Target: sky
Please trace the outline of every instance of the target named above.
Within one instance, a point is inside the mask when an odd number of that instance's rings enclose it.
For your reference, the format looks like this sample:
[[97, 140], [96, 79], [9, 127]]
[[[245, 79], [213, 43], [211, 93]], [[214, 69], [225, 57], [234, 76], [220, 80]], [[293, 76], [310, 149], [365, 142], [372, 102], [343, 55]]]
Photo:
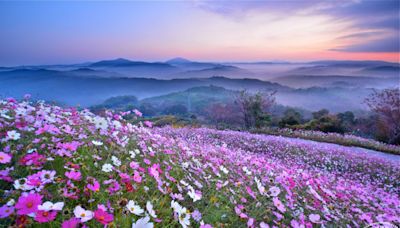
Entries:
[[118, 58], [149, 61], [163, 61], [177, 56], [199, 61], [268, 61], [272, 60], [303, 61], [334, 59], [363, 60], [380, 60], [400, 62], [399, 31], [400, 0], [337, 0], [329, 1], [307, 0], [221, 1], [200, 1], [28, 1], [0, 1], [0, 66], [39, 64], [67, 64]]

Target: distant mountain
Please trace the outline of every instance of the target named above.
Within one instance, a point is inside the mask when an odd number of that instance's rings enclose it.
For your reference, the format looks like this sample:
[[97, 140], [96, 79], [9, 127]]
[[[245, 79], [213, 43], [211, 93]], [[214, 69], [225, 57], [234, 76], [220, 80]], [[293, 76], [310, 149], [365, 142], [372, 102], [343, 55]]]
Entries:
[[250, 81], [237, 79], [217, 78], [182, 79], [162, 80], [147, 78], [136, 78], [106, 77], [96, 76], [99, 72], [86, 69], [75, 71], [62, 71], [39, 69], [20, 69], [9, 71], [0, 71], [0, 97], [14, 97], [19, 98], [29, 92], [34, 98], [60, 102], [69, 105], [79, 105], [88, 106], [98, 104], [111, 97], [115, 96], [132, 95], [142, 98], [166, 94], [172, 92], [181, 91], [192, 87], [214, 85], [236, 90], [245, 89], [253, 90], [264, 89], [262, 90], [271, 89], [276, 90], [288, 88], [276, 84], [255, 80]]
[[361, 61], [343, 60], [327, 60], [323, 61], [317, 61], [309, 62], [308, 64], [322, 65], [334, 67], [363, 67], [382, 66], [399, 66], [399, 64], [397, 63], [382, 61]]
[[288, 76], [278, 77], [271, 79], [272, 82], [276, 82], [282, 85], [291, 86], [289, 87], [297, 88], [322, 87], [340, 87], [349, 88], [353, 87], [376, 88], [382, 88], [393, 87], [399, 82], [399, 78], [393, 77], [382, 78], [361, 76], [354, 76], [332, 75], [290, 75]]
[[174, 58], [167, 61], [165, 62], [167, 63], [174, 66], [178, 67], [182, 69], [182, 71], [195, 70], [199, 70], [216, 67], [221, 65], [222, 64], [203, 62], [199, 62], [191, 61], [187, 59], [179, 57], [175, 58]]
[[245, 78], [255, 75], [252, 72], [235, 66], [223, 65], [216, 65], [209, 68], [202, 69], [196, 70], [190, 70], [182, 72], [172, 75], [173, 77], [178, 78], [194, 78], [209, 77], [220, 76], [232, 78]]
[[113, 60], [105, 60], [93, 63], [88, 66], [93, 67], [130, 67], [147, 66], [156, 67], [161, 68], [159, 67], [166, 68], [172, 68], [174, 67], [166, 63], [156, 62], [152, 63], [139, 61], [131, 61], [126, 59], [120, 58]]
[[377, 67], [372, 67], [366, 68], [362, 71], [367, 71], [382, 72], [382, 71], [385, 72], [398, 72], [400, 76], [400, 66], [375, 66]]
[[236, 91], [226, 89], [222, 87], [216, 86], [198, 86], [200, 87], [195, 87], [182, 91], [171, 93], [165, 95], [148, 98], [141, 100], [141, 103], [149, 104], [158, 109], [162, 110], [169, 106], [176, 105], [181, 105], [186, 106], [189, 112], [202, 112], [207, 107], [214, 103], [221, 103], [232, 102], [238, 92]]
[[166, 61], [166, 63], [171, 64], [182, 64], [195, 63], [187, 59], [179, 57], [177, 57]]

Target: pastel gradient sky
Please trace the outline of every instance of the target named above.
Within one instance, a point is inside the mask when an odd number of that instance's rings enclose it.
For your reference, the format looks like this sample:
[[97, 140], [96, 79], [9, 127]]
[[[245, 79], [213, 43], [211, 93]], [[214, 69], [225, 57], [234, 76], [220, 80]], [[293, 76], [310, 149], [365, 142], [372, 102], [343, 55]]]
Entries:
[[294, 0], [288, 1], [266, 0], [264, 1], [146, 1], [101, 2], [87, 1], [52, 2], [42, 1], [0, 1], [0, 65], [76, 63], [123, 57], [134, 60], [161, 61], [178, 56], [201, 61], [251, 61], [274, 60], [304, 61], [325, 59], [380, 60], [399, 62], [399, 18], [400, 4], [398, 0], [352, 0], [340, 1]]

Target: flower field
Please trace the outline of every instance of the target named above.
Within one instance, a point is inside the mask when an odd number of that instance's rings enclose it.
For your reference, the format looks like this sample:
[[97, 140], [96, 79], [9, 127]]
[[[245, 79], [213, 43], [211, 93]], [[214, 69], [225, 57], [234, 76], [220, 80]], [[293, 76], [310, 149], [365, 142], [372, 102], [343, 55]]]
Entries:
[[116, 113], [108, 112], [103, 116], [97, 116], [85, 110], [66, 109], [42, 103], [18, 102], [12, 99], [0, 102], [0, 226], [39, 227], [143, 227], [253, 227], [362, 227], [375, 222], [400, 223], [400, 161], [374, 156], [356, 149], [335, 145], [328, 145], [271, 136], [229, 131], [220, 131], [203, 128], [198, 129], [182, 128], [152, 128], [151, 123], [145, 121], [135, 126], [124, 120], [124, 115], [133, 114], [140, 118], [141, 114], [137, 109], [132, 113]]
[[313, 140], [313, 141], [333, 143], [348, 146], [352, 146], [365, 148], [400, 155], [400, 146], [388, 144], [371, 139], [364, 138], [350, 134], [342, 134], [330, 132], [331, 133], [325, 133], [320, 131], [304, 130], [295, 130], [287, 128], [281, 129], [268, 129], [256, 130], [253, 132], [292, 137]]

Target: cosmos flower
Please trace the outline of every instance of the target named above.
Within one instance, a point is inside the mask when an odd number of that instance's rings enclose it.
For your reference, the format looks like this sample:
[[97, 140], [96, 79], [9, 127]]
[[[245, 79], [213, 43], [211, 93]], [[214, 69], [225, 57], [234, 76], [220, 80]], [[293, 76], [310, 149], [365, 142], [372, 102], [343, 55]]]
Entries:
[[269, 188], [270, 195], [274, 197], [278, 196], [280, 192], [281, 192], [279, 188], [275, 186]]
[[103, 144], [103, 142], [95, 140], [92, 140], [93, 145], [98, 146], [104, 145]]
[[92, 211], [88, 210], [86, 210], [80, 206], [76, 206], [73, 212], [76, 218], [80, 219], [81, 222], [86, 222], [92, 219], [94, 215], [94, 213]]
[[77, 228], [79, 223], [82, 221], [78, 218], [73, 217], [73, 218], [68, 219], [70, 220], [65, 220], [62, 224], [62, 228]]
[[147, 216], [146, 217], [139, 219], [135, 222], [132, 224], [132, 228], [153, 228], [154, 226], [154, 224], [150, 222], [150, 218], [151, 217]]
[[65, 177], [66, 175], [69, 179], [77, 181], [80, 181], [82, 177], [80, 172], [78, 171], [72, 171], [74, 170], [65, 172]]
[[275, 206], [280, 212], [284, 213], [286, 211], [285, 207], [281, 201], [276, 197], [274, 197], [273, 200], [273, 202]]
[[109, 224], [110, 223], [114, 220], [114, 216], [113, 215], [108, 213], [102, 209], [98, 209], [94, 212], [94, 216], [97, 221], [105, 225]]
[[39, 222], [40, 223], [44, 223], [49, 222], [55, 220], [55, 219], [57, 215], [57, 211], [46, 211], [38, 210], [35, 217], [35, 221]]
[[102, 171], [108, 173], [112, 171], [113, 170], [113, 166], [110, 164], [107, 163], [102, 166]]
[[10, 216], [10, 215], [14, 213], [15, 209], [13, 206], [4, 205], [0, 207], [0, 218], [6, 218]]
[[318, 214], [310, 214], [309, 217], [310, 221], [314, 223], [319, 223], [320, 221], [320, 215]]
[[2, 152], [0, 152], [0, 163], [3, 164], [9, 163], [11, 160], [12, 156], [9, 155], [9, 154]]
[[146, 205], [146, 209], [148, 213], [151, 217], [156, 218], [157, 216], [153, 208], [153, 206], [150, 201], [147, 201]]
[[190, 188], [190, 189], [187, 194], [188, 194], [191, 199], [192, 197], [193, 202], [195, 202], [201, 199], [202, 197], [202, 196], [201, 192], [197, 191], [196, 191], [192, 188]]
[[194, 220], [198, 222], [202, 219], [202, 215], [200, 211], [196, 209], [196, 210], [193, 211], [191, 215]]
[[112, 155], [111, 159], [114, 165], [118, 167], [121, 165], [121, 162], [117, 157], [113, 156]]
[[53, 210], [56, 211], [60, 211], [62, 210], [64, 206], [64, 202], [58, 202], [53, 204], [52, 202], [48, 201], [44, 202], [43, 204], [39, 205], [38, 204], [38, 209], [42, 211], [49, 211]]
[[126, 204], [126, 208], [130, 211], [130, 213], [137, 215], [142, 215], [144, 211], [143, 209], [132, 200], [129, 200], [127, 206]]
[[139, 117], [142, 117], [142, 113], [140, 111], [136, 109], [133, 110], [133, 111], [135, 114], [136, 115]]
[[38, 209], [38, 207], [42, 202], [42, 196], [39, 194], [35, 193], [31, 193], [24, 196], [20, 196], [15, 206], [18, 215], [27, 215], [31, 213], [35, 213]]
[[19, 133], [15, 130], [10, 130], [12, 131], [8, 131], [7, 134], [7, 138], [10, 140], [16, 140], [20, 139], [20, 133]]
[[86, 186], [88, 189], [94, 192], [98, 192], [100, 189], [100, 184], [97, 180], [93, 178], [89, 178], [88, 181], [89, 182]]

